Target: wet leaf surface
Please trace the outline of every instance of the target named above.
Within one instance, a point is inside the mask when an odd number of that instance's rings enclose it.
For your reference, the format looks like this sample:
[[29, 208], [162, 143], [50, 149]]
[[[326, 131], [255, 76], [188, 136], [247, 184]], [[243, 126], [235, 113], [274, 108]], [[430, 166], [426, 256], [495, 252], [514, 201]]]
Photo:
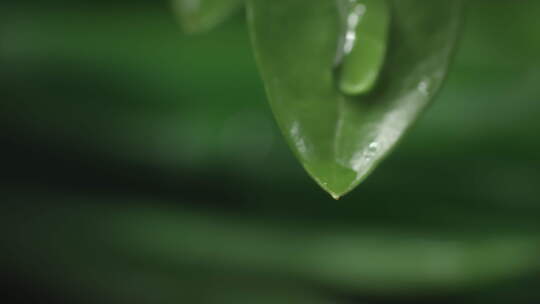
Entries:
[[357, 186], [392, 149], [433, 98], [444, 80], [456, 43], [461, 22], [462, 1], [405, 0], [391, 1], [391, 23], [386, 61], [376, 86], [367, 94], [349, 97], [341, 92], [336, 84], [336, 55], [340, 47], [342, 19], [338, 1], [311, 1], [307, 6], [305, 0], [250, 0], [248, 4], [248, 18], [256, 55], [274, 114], [289, 144], [309, 174], [336, 199]]
[[242, 7], [244, 0], [173, 0], [173, 5], [180, 18], [180, 20], [185, 31], [190, 32], [201, 32], [209, 30], [220, 24]]

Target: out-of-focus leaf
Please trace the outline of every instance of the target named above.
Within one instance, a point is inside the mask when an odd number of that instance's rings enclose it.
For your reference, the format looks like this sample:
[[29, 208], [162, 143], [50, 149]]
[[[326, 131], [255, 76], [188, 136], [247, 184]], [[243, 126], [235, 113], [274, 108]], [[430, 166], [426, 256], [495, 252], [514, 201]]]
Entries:
[[[177, 207], [170, 203], [101, 197], [63, 196], [40, 192], [39, 196], [3, 191], [3, 203], [0, 207], [0, 225], [3, 241], [8, 244], [7, 257], [0, 255], [0, 263], [32, 271], [33, 275], [47, 277], [53, 268], [64, 281], [73, 281], [88, 287], [96, 287], [100, 277], [109, 278], [111, 286], [122, 287], [123, 273], [132, 273], [147, 279], [163, 277], [186, 282], [179, 287], [186, 289], [193, 273], [199, 273], [198, 277], [225, 270], [242, 277], [267, 278], [280, 278], [292, 282], [314, 282], [329, 289], [356, 293], [413, 296], [419, 293], [454, 292], [527, 274], [538, 270], [538, 254], [540, 246], [539, 228], [520, 227], [521, 216], [512, 215], [493, 232], [493, 224], [480, 215], [473, 215], [479, 226], [474, 229], [458, 230], [449, 223], [447, 231], [437, 228], [419, 231], [405, 226], [390, 228], [380, 224], [360, 225], [326, 225], [308, 218], [285, 220], [276, 217], [236, 216]], [[111, 277], [109, 273], [116, 273], [119, 278]], [[40, 263], [44, 258], [48, 263]]]
[[341, 18], [337, 1], [275, 0], [249, 0], [248, 5], [248, 15], [252, 38], [258, 61], [275, 116], [291, 147], [310, 175], [326, 190], [336, 198], [350, 191], [360, 183], [391, 150], [437, 92], [445, 76], [456, 42], [461, 21], [462, 1], [404, 0], [390, 1], [392, 12], [389, 47], [385, 65], [377, 85], [369, 94], [355, 97], [346, 96], [338, 90], [335, 81], [335, 64], [340, 35]]
[[[169, 303], [194, 303], [207, 304], [230, 303], [246, 304], [250, 303], [273, 304], [283, 303], [316, 304], [339, 303], [313, 289], [292, 280], [281, 280], [232, 268], [218, 268], [183, 263], [185, 255], [181, 252], [176, 263], [167, 265], [166, 259], [150, 260], [135, 252], [137, 248], [123, 248], [123, 241], [116, 238], [118, 234], [109, 230], [124, 221], [136, 220], [131, 212], [139, 213], [141, 205], [135, 204], [128, 209], [113, 207], [121, 201], [77, 197], [53, 199], [53, 200], [28, 196], [16, 198], [2, 188], [0, 210], [0, 237], [1, 241], [0, 266], [3, 275], [14, 273], [23, 275], [31, 293], [34, 288], [62, 295], [73, 303], [138, 303], [142, 304]], [[198, 236], [197, 230], [184, 236]], [[126, 212], [126, 217], [120, 216], [119, 211]], [[192, 217], [188, 216], [185, 220], [192, 221]]]
[[182, 26], [186, 32], [200, 32], [209, 30], [220, 24], [241, 8], [244, 0], [173, 0], [173, 5], [179, 16]]

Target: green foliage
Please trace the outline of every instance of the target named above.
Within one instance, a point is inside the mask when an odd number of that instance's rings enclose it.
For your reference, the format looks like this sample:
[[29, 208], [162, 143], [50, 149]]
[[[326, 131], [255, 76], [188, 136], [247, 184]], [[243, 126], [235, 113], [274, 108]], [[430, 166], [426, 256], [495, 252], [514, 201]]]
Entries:
[[[455, 46], [461, 21], [462, 1], [401, 0], [397, 1], [350, 1], [264, 0], [249, 0], [248, 4], [249, 26], [256, 55], [272, 108], [277, 121], [290, 146], [309, 174], [336, 199], [357, 187], [394, 147], [439, 89], [445, 77]], [[208, 6], [208, 13], [218, 11], [225, 15], [229, 8]]]
[[[350, 191], [360, 183], [391, 150], [437, 92], [445, 76], [455, 45], [461, 19], [461, 1], [398, 0], [392, 2], [392, 22], [390, 47], [380, 82], [369, 94], [358, 96], [347, 96], [338, 90], [334, 74], [335, 58], [339, 37], [341, 16], [334, 1], [312, 1], [308, 7], [303, 0], [287, 1], [276, 1], [254, 0], [249, 2], [250, 24], [255, 48], [272, 107], [278, 122], [290, 145], [309, 173], [320, 185], [336, 198]], [[344, 62], [345, 77], [351, 77], [350, 69], [365, 69], [356, 65], [364, 62], [348, 58], [363, 55], [351, 54]]]
[[[267, 303], [341, 303], [335, 294], [374, 298], [369, 303], [443, 302], [478, 303], [538, 303], [538, 273], [540, 173], [540, 119], [539, 1], [472, 1], [462, 45], [438, 102], [424, 115], [408, 138], [359, 190], [336, 204], [310, 182], [283, 144], [273, 126], [242, 19], [235, 18], [213, 33], [196, 36], [181, 35], [166, 3], [142, 1], [112, 5], [110, 1], [94, 1], [83, 11], [77, 1], [51, 1], [42, 7], [13, 0], [10, 8], [0, 3], [1, 40], [0, 53], [2, 89], [0, 131], [13, 139], [2, 145], [4, 164], [0, 174], [4, 179], [0, 199], [3, 253], [0, 267], [21, 276], [30, 285], [60, 293], [73, 290], [73, 296], [85, 303]], [[13, 141], [24, 146], [14, 151]]]

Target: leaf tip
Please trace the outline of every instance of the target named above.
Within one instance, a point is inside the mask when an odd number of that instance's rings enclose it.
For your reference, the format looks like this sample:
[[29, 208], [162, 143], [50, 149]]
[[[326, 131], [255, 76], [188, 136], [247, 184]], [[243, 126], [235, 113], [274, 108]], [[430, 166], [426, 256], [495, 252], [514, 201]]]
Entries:
[[306, 170], [309, 174], [323, 190], [325, 190], [333, 199], [338, 200], [348, 193], [358, 185], [358, 177], [357, 173], [349, 168], [344, 167], [336, 163], [321, 162], [313, 163], [309, 162], [305, 164]]
[[338, 199], [339, 201], [341, 197], [342, 196], [337, 194], [330, 192], [329, 193], [333, 199], [337, 201]]

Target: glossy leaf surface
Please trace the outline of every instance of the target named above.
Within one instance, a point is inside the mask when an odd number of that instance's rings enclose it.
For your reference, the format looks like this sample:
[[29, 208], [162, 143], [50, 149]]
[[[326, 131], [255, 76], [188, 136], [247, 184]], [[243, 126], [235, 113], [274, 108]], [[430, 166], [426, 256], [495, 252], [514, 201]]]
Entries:
[[230, 16], [241, 8], [244, 0], [173, 0], [173, 5], [179, 16], [184, 30], [188, 32], [200, 32], [210, 30], [224, 21]]
[[344, 56], [341, 63], [341, 69], [339, 72], [339, 87], [344, 94], [355, 95], [367, 93], [374, 87], [380, 74], [386, 55], [388, 40], [388, 30], [390, 22], [390, 7], [387, 0], [353, 0], [348, 2], [343, 9], [343, 15], [346, 31], [343, 46], [343, 52]]
[[[314, 1], [298, 0], [249, 0], [248, 13], [251, 33], [256, 55], [275, 116], [289, 144], [310, 175], [336, 199], [355, 188], [392, 149], [433, 97], [441, 86], [454, 50], [461, 21], [462, 1], [407, 0], [389, 1], [391, 18], [388, 47], [385, 63], [376, 86], [368, 94], [352, 97], [341, 93], [336, 82], [336, 57], [340, 49], [342, 17], [339, 9], [343, 2], [323, 0]], [[362, 68], [353, 66], [346, 69]]]

